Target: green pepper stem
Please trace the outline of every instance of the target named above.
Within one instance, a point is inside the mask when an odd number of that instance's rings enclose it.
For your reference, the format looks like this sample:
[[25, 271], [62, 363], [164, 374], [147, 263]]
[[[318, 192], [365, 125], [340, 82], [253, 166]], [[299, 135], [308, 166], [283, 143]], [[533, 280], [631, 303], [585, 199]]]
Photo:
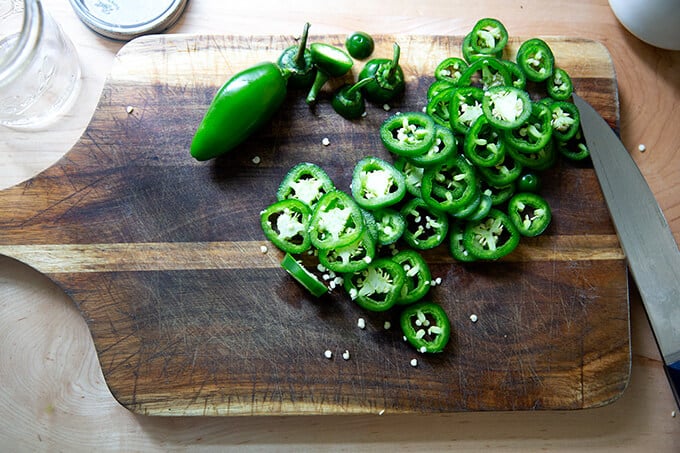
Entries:
[[304, 25], [303, 31], [297, 51], [294, 59], [296, 67], [300, 67], [301, 68], [305, 66], [305, 52], [307, 45], [308, 36], [308, 32], [310, 27], [310, 23], [306, 22]]
[[323, 86], [330, 78], [328, 74], [321, 70], [317, 70], [314, 81], [310, 89], [306, 98], [306, 103], [311, 105], [315, 103], [319, 92]]
[[349, 88], [346, 92], [346, 96], [348, 97], [352, 97], [359, 90], [364, 86], [374, 80], [375, 80], [375, 76], [371, 76], [362, 79], [358, 81]]
[[400, 46], [395, 42], [393, 46], [393, 58], [390, 64], [390, 68], [385, 79], [390, 80], [393, 78], [394, 74], [397, 69], [399, 65], [400, 53]]

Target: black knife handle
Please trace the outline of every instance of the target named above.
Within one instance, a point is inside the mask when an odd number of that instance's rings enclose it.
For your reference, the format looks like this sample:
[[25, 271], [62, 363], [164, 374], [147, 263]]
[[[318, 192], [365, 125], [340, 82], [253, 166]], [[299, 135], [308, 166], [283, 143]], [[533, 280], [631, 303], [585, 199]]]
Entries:
[[664, 369], [670, 383], [675, 399], [677, 405], [680, 409], [680, 360], [670, 365], [664, 365]]

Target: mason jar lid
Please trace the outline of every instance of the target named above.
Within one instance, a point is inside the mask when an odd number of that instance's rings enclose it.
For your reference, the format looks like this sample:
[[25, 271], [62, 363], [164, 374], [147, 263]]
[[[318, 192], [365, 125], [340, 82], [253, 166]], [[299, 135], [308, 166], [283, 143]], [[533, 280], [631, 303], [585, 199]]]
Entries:
[[182, 14], [188, 0], [70, 0], [71, 5], [79, 17], [86, 25], [99, 34], [113, 39], [126, 41], [142, 35], [162, 32], [174, 24]]

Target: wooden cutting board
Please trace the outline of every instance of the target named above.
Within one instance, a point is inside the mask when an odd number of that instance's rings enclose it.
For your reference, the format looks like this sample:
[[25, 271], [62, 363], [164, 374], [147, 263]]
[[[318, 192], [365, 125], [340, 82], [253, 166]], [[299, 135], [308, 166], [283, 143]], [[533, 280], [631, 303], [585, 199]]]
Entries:
[[[55, 281], [73, 300], [88, 322], [107, 384], [120, 403], [134, 412], [157, 415], [305, 414], [444, 412], [478, 410], [572, 409], [601, 406], [622, 395], [631, 373], [627, 268], [592, 167], [565, 163], [543, 175], [544, 193], [554, 209], [554, 222], [540, 239], [524, 239], [518, 251], [500, 262], [464, 265], [454, 262], [444, 247], [426, 254], [434, 275], [443, 282], [430, 293], [449, 313], [453, 328], [452, 342], [444, 353], [432, 357], [418, 354], [403, 342], [398, 328], [383, 329], [386, 320], [397, 326], [397, 313], [369, 314], [354, 305], [341, 290], [319, 300], [309, 297], [279, 266], [281, 254], [267, 245], [259, 228], [259, 212], [274, 199], [275, 189], [290, 166], [306, 160], [323, 166], [340, 188], [348, 188], [353, 164], [367, 154], [388, 158], [376, 134], [382, 120], [395, 111], [422, 110], [435, 65], [445, 57], [460, 55], [461, 37], [423, 36], [378, 36], [375, 57], [390, 57], [392, 42], [399, 41], [408, 82], [407, 95], [387, 113], [381, 106], [369, 106], [367, 117], [350, 123], [332, 112], [326, 93], [314, 109], [304, 104], [304, 92], [293, 92], [270, 123], [229, 156], [200, 164], [188, 152], [193, 132], [216, 90], [230, 75], [260, 61], [273, 60], [294, 39], [280, 36], [164, 36], [142, 37], [126, 45], [118, 55], [93, 118], [80, 140], [59, 162], [36, 177], [0, 193], [0, 253], [25, 262]], [[608, 51], [600, 44], [582, 39], [549, 39], [559, 64], [574, 77], [577, 92], [590, 101], [614, 128], [618, 128], [618, 101], [614, 70]], [[311, 39], [341, 45], [344, 36], [315, 36]], [[366, 318], [366, 329], [356, 327], [359, 317]], [[323, 356], [327, 348], [335, 354], [330, 360]], [[510, 47], [516, 49], [521, 39], [512, 39]], [[340, 358], [344, 350], [350, 351], [350, 360]], [[353, 78], [363, 65], [356, 62]]]

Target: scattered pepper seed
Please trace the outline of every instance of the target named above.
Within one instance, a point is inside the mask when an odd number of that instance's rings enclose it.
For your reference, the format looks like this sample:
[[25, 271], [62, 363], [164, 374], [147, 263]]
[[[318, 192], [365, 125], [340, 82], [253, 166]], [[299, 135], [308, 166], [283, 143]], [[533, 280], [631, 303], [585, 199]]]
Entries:
[[331, 359], [332, 357], [332, 352], [331, 350], [327, 350], [324, 352], [324, 356], [328, 359]]
[[322, 140], [322, 144], [325, 146], [331, 145], [330, 144], [330, 140], [326, 137], [325, 136]]
[[268, 251], [268, 249], [266, 245], [261, 245], [260, 248], [261, 253], [266, 254]]
[[390, 111], [391, 109], [390, 105], [386, 104], [385, 105], [384, 103], [383, 108], [386, 111]]
[[366, 325], [365, 320], [364, 318], [359, 318], [357, 322], [357, 326], [361, 329], [365, 329]]
[[385, 409], [383, 409], [379, 411], [378, 415], [383, 415], [385, 413]]
[[342, 358], [345, 360], [349, 360], [350, 356], [350, 354], [348, 350], [345, 350], [342, 354]]
[[475, 314], [471, 314], [473, 315], [470, 315], [470, 319], [473, 323], [477, 322], [478, 318], [479, 317]]
[[261, 158], [259, 156], [255, 156], [252, 158], [252, 162], [257, 165], [258, 164], [261, 162]]
[[418, 363], [417, 359], [415, 358], [413, 358], [412, 360], [411, 358], [410, 365], [413, 367], [417, 367]]
[[391, 327], [391, 322], [389, 321], [385, 321], [383, 326], [385, 330], [389, 330]]
[[134, 107], [130, 106], [127, 106], [126, 111], [128, 114], [132, 114], [134, 110]]
[[644, 144], [640, 144], [639, 146], [638, 144], [638, 150], [641, 152], [645, 152], [646, 150], [646, 146]]

